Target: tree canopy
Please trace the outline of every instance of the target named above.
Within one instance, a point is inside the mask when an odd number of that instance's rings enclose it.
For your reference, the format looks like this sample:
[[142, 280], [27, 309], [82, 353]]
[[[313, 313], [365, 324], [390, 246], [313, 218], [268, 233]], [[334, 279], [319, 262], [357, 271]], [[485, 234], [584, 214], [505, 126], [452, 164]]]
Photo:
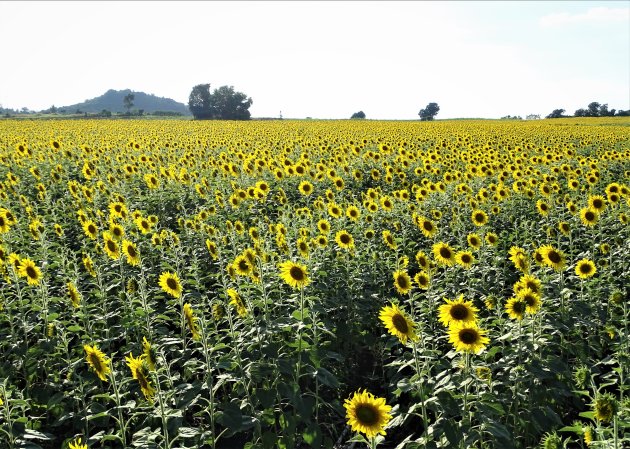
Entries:
[[210, 84], [200, 84], [193, 87], [189, 97], [189, 109], [195, 119], [247, 120], [251, 119], [251, 115], [249, 109], [253, 102], [251, 98], [247, 97], [244, 93], [235, 91], [233, 86], [222, 86], [210, 93]]
[[366, 114], [362, 111], [359, 111], [352, 114], [351, 119], [364, 119], [366, 118]]
[[430, 121], [434, 119], [434, 118], [438, 113], [440, 109], [437, 103], [433, 102], [430, 102], [425, 108], [420, 110], [418, 114], [420, 116], [420, 120], [423, 121]]

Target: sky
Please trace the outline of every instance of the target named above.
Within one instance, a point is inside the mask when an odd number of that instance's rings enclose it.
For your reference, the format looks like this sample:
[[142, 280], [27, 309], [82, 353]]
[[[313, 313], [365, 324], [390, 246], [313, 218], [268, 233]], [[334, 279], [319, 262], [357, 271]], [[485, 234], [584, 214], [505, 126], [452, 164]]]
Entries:
[[437, 118], [498, 118], [509, 115], [547, 114], [560, 107], [570, 114], [594, 101], [608, 104], [610, 109], [630, 109], [630, 1], [450, 2], [304, 1], [84, 2], [32, 2], [0, 1], [0, 106], [38, 110], [79, 103], [112, 89], [140, 91], [186, 103], [193, 85], [210, 82], [212, 89], [228, 84], [253, 99], [252, 117], [317, 118], [347, 118], [362, 109], [369, 119], [417, 120], [419, 110], [434, 101], [441, 107]]

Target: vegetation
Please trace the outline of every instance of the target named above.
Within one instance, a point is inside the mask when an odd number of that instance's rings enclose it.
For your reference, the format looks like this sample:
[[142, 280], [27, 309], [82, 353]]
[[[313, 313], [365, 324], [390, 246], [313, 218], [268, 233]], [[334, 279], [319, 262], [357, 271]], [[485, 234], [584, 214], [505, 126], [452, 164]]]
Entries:
[[359, 111], [352, 114], [351, 119], [364, 119], [366, 118], [366, 114], [362, 111]]
[[423, 121], [430, 121], [434, 120], [434, 118], [438, 113], [440, 109], [437, 103], [432, 102], [428, 104], [425, 108], [420, 110], [418, 114], [420, 116], [420, 120]]
[[332, 448], [353, 440], [355, 447], [446, 448], [626, 447], [630, 438], [628, 373], [630, 348], [629, 268], [630, 264], [630, 119], [614, 117], [539, 121], [290, 121], [93, 120], [0, 121], [0, 172], [0, 446], [4, 448], [84, 449], [89, 448], [221, 449]]
[[233, 86], [222, 86], [210, 93], [210, 84], [202, 84], [194, 86], [189, 97], [189, 108], [195, 119], [243, 120], [249, 120], [251, 116], [249, 109], [253, 103], [251, 98], [240, 92], [235, 92]]

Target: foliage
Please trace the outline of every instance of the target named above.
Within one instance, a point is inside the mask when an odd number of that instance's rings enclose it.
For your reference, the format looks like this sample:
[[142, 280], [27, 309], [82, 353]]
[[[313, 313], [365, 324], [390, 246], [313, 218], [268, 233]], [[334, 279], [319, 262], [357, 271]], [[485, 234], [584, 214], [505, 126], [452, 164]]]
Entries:
[[566, 117], [564, 114], [565, 110], [566, 109], [554, 109], [550, 114], [545, 117], [548, 119], [554, 119]]
[[366, 118], [366, 114], [362, 111], [359, 111], [352, 114], [351, 119], [364, 119]]
[[467, 447], [483, 448], [586, 447], [626, 447], [630, 434], [628, 390], [630, 311], [628, 284], [630, 260], [630, 153], [629, 120], [622, 117], [541, 121], [439, 121], [435, 122], [323, 121], [214, 122], [170, 120], [0, 121], [0, 284], [0, 446], [4, 448], [248, 448], [333, 448], [349, 441], [400, 449]]
[[210, 84], [201, 84], [194, 87], [193, 88], [189, 97], [189, 108], [195, 119], [245, 120], [249, 120], [251, 117], [249, 110], [252, 104], [252, 99], [247, 97], [244, 93], [236, 92], [232, 86], [222, 86], [210, 93]]
[[440, 109], [437, 103], [431, 102], [425, 108], [420, 110], [418, 114], [420, 116], [420, 120], [423, 121], [430, 121], [434, 120], [434, 118], [438, 113]]

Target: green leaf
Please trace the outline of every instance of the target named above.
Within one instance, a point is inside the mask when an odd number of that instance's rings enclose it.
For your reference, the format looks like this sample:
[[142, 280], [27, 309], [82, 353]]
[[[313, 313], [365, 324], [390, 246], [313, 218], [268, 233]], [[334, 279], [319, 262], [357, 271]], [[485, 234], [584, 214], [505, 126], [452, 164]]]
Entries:
[[324, 385], [328, 386], [332, 388], [339, 388], [339, 382], [337, 378], [331, 372], [324, 368], [321, 367], [316, 370], [316, 379]]

